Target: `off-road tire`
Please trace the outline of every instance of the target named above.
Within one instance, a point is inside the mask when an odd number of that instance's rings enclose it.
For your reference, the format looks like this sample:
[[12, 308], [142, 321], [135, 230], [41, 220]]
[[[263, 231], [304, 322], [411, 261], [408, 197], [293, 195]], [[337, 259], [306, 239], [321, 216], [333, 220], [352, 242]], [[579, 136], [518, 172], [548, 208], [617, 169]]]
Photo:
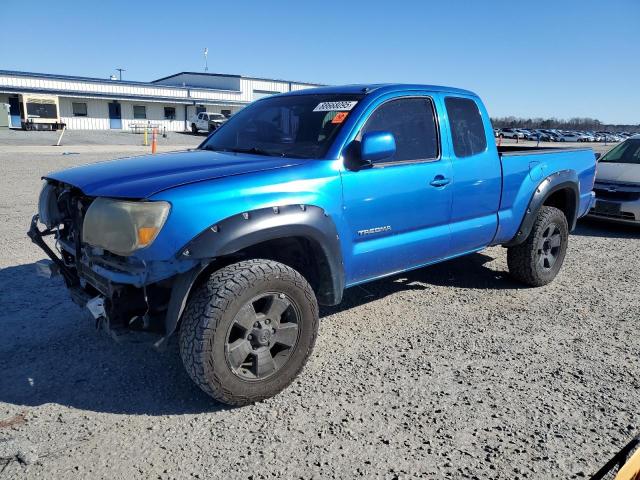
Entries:
[[[528, 285], [536, 287], [545, 285], [554, 280], [562, 265], [565, 257], [568, 244], [569, 230], [567, 220], [563, 212], [555, 207], [543, 206], [539, 211], [530, 234], [522, 244], [508, 248], [507, 257], [508, 268], [511, 275], [516, 279]], [[543, 242], [543, 236], [551, 224], [557, 226], [560, 237], [560, 244], [554, 264], [549, 268], [544, 268], [540, 263], [540, 247]]]
[[[214, 272], [194, 293], [190, 299], [184, 312], [179, 337], [180, 354], [188, 375], [201, 389], [219, 402], [237, 406], [247, 405], [275, 395], [287, 387], [302, 370], [314, 347], [317, 335], [319, 322], [318, 304], [312, 288], [302, 275], [286, 265], [271, 260], [253, 259], [232, 264]], [[264, 292], [283, 292], [299, 312], [298, 340], [285, 364], [271, 376], [260, 380], [247, 381], [236, 375], [226, 360], [227, 334], [239, 310], [254, 297]]]

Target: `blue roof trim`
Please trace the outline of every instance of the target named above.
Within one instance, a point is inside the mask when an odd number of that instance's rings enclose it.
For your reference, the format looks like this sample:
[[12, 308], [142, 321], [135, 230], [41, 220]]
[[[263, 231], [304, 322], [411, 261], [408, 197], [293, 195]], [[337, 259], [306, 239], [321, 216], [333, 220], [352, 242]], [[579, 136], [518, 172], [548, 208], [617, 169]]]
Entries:
[[[175, 77], [183, 74], [215, 76], [230, 78], [235, 78], [255, 80], [280, 82], [292, 84], [323, 86], [322, 84], [286, 80], [272, 79], [253, 77], [247, 77], [239, 75], [196, 72], [181, 72], [148, 82], [122, 80], [113, 80], [102, 78], [42, 73], [4, 70], [0, 70], [0, 75], [9, 75], [25, 77], [46, 78], [44, 79], [75, 81], [86, 82], [95, 82], [107, 84], [129, 85], [136, 86], [147, 86], [157, 88], [160, 86], [157, 82]], [[217, 91], [223, 91], [236, 92], [240, 90], [234, 90], [206, 87], [162, 85], [168, 88], [195, 89]]]
[[0, 85], [0, 92], [5, 93], [25, 94], [23, 93], [42, 94], [57, 95], [61, 97], [80, 98], [101, 98], [114, 100], [118, 101], [122, 100], [153, 101], [190, 105], [202, 105], [206, 104], [211, 105], [219, 104], [240, 105], [246, 105], [251, 102], [220, 99], [216, 100], [196, 98], [188, 97], [189, 98], [175, 97], [153, 96], [145, 96], [125, 94], [116, 94], [108, 93], [76, 91], [68, 90], [40, 89], [13, 87], [4, 87]]
[[146, 86], [152, 88], [174, 88], [184, 90], [203, 90], [217, 92], [229, 92], [238, 93], [240, 90], [233, 90], [216, 88], [188, 86], [182, 87], [183, 86], [165, 85], [148, 82], [114, 80], [90, 77], [85, 77], [53, 74], [0, 70], [0, 75], [40, 78], [54, 80], [74, 81], [88, 83], [98, 83], [112, 85]]
[[203, 72], [196, 72], [185, 71], [174, 74], [151, 81], [155, 83], [172, 78], [182, 75], [187, 75], [210, 76], [217, 77], [236, 78], [252, 80], [272, 82], [277, 82], [293, 84], [308, 85], [319, 86], [317, 87], [325, 86], [325, 84], [279, 79], [256, 77], [240, 75]]

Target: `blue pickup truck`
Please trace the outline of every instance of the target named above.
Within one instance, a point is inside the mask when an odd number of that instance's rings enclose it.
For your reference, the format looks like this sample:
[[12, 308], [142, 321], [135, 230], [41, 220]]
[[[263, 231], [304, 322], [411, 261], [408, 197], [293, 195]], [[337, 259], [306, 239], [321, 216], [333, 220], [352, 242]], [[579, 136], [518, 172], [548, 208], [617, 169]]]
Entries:
[[306, 363], [315, 343], [319, 324], [318, 304], [338, 305], [346, 288], [498, 245], [506, 247], [510, 274], [525, 285], [542, 286], [552, 281], [563, 264], [570, 231], [592, 205], [596, 159], [591, 149], [496, 147], [489, 117], [478, 95], [461, 89], [420, 85], [360, 85], [311, 89], [263, 98], [246, 107], [213, 133], [195, 150], [111, 161], [78, 167], [47, 175], [28, 235], [50, 258], [39, 265], [45, 274], [61, 274], [75, 302], [87, 308], [97, 323], [118, 337], [139, 330], [156, 333], [158, 349], [176, 332], [183, 364], [193, 381], [216, 400], [241, 406], [274, 395], [290, 384]]

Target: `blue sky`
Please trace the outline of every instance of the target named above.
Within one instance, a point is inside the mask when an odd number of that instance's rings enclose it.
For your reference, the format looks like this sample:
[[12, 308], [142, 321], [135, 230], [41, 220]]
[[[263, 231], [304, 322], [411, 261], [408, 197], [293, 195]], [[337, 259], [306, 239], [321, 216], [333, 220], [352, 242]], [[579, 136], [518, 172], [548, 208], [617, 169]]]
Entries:
[[593, 116], [604, 122], [640, 124], [640, 0], [534, 0], [529, 2], [453, 0], [441, 1], [275, 1], [189, 2], [157, 0], [146, 2], [112, 0], [103, 2], [81, 1], [2, 0], [2, 41], [0, 45], [0, 69], [107, 77], [118, 67], [125, 68], [124, 79], [148, 81], [179, 71], [202, 71], [203, 65], [202, 48], [209, 47], [209, 71], [337, 84], [388, 82], [442, 84], [471, 89], [483, 97], [492, 116]]

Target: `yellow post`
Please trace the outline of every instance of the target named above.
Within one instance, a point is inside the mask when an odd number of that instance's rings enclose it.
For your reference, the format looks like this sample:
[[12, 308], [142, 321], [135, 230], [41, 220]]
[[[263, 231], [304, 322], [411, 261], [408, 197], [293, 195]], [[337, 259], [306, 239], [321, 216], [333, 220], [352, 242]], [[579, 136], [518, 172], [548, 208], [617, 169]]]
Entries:
[[144, 132], [144, 137], [143, 146], [148, 146], [148, 129], [149, 128], [145, 127]]

